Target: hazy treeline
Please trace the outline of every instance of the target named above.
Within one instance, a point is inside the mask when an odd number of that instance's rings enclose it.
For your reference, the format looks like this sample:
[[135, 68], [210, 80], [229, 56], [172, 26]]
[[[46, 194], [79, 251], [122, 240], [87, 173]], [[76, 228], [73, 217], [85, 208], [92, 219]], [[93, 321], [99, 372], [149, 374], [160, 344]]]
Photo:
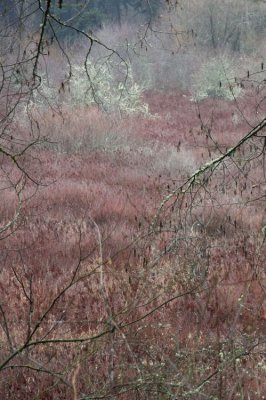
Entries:
[[[157, 15], [164, 1], [160, 0], [153, 0], [149, 1], [145, 0], [59, 0], [61, 1], [51, 0], [51, 14], [63, 24], [73, 26], [77, 29], [85, 30], [97, 29], [101, 28], [105, 24], [111, 23], [120, 25], [125, 19], [136, 20], [136, 18], [146, 20], [151, 19]], [[20, 25], [24, 23], [36, 27], [42, 13], [39, 3], [43, 3], [44, 9], [46, 1], [42, 0], [41, 2], [35, 1], [32, 2], [28, 0], [21, 1], [17, 0], [2, 0], [0, 6], [0, 16], [5, 25], [10, 23], [15, 25], [19, 22]], [[73, 34], [73, 30], [65, 30], [64, 35], [69, 36]], [[50, 21], [50, 22], [53, 27], [53, 21]]]

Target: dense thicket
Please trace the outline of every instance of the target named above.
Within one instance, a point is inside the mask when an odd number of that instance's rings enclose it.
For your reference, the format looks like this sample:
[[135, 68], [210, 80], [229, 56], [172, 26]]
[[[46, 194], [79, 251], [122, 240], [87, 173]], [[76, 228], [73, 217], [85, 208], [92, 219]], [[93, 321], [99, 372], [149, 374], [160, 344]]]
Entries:
[[265, 44], [264, 19], [266, 5], [263, 1], [235, 0], [187, 0], [159, 2], [36, 0], [1, 1], [0, 61], [0, 399], [33, 400], [90, 400], [94, 399], [131, 400], [259, 400], [266, 394], [265, 366], [266, 342], [266, 225], [265, 200], [266, 192]]

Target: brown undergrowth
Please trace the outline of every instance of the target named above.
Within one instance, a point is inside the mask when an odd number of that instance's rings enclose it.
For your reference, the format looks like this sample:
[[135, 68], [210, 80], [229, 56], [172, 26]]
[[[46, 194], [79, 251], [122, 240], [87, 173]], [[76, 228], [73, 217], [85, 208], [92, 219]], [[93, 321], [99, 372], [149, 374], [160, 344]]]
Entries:
[[[265, 222], [265, 203], [262, 196], [265, 191], [265, 180], [260, 158], [247, 158], [256, 152], [256, 145], [243, 147], [228, 162], [224, 168], [217, 169], [183, 193], [178, 192], [160, 214], [160, 220], [152, 232], [150, 228], [163, 197], [179, 186], [201, 165], [237, 142], [250, 127], [250, 115], [241, 114], [250, 98], [243, 96], [238, 103], [207, 99], [199, 104], [191, 102], [189, 93], [167, 92], [150, 92], [145, 95], [150, 108], [151, 117], [110, 118], [96, 109], [67, 110], [61, 116], [47, 111], [39, 125], [49, 141], [36, 150], [36, 157], [24, 162], [30, 172], [45, 182], [32, 197], [30, 183], [25, 191], [21, 215], [9, 237], [1, 242], [1, 359], [2, 365], [0, 393], [3, 399], [90, 399], [94, 398], [151, 399], [262, 399], [265, 392], [265, 336], [266, 332], [265, 279], [265, 246], [260, 230]], [[15, 204], [5, 190], [0, 214], [6, 219], [14, 212]], [[15, 354], [23, 343], [27, 343], [9, 363], [4, 364], [9, 354]], [[51, 342], [62, 338], [66, 343]]]

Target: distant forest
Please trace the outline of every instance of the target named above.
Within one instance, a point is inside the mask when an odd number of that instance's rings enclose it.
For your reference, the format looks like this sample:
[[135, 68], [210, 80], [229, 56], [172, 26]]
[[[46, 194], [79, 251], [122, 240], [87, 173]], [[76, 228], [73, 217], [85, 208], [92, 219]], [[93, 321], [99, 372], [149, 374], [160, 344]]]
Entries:
[[[145, 21], [153, 19], [158, 13], [164, 1], [160, 0], [69, 0], [51, 0], [51, 9], [54, 16], [62, 22], [62, 33], [67, 36], [71, 35], [71, 30], [65, 30], [63, 25], [74, 24], [76, 29], [89, 31], [90, 30], [102, 28], [106, 24], [112, 23], [120, 25], [125, 20], [134, 21], [137, 17], [138, 21], [142, 19]], [[41, 13], [39, 7], [39, 1], [22, 0], [2, 0], [0, 3], [0, 17], [3, 23], [15, 25], [19, 22], [20, 26], [25, 20], [25, 29], [34, 28], [38, 26]], [[47, 0], [41, 0], [40, 3], [45, 4]], [[30, 16], [32, 16], [30, 27], [29, 24]]]

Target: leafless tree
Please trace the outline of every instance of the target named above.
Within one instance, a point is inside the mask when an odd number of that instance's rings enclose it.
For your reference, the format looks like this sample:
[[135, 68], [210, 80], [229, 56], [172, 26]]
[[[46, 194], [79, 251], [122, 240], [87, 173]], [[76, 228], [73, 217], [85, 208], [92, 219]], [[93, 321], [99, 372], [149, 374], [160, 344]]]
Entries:
[[[27, 223], [26, 206], [40, 188], [53, 183], [43, 178], [41, 165], [45, 164], [39, 150], [49, 145], [49, 138], [43, 137], [38, 116], [32, 105], [40, 95], [49, 102], [40, 88], [48, 68], [47, 55], [55, 43], [65, 61], [65, 73], [60, 82], [58, 90], [64, 93], [72, 77], [72, 65], [67, 43], [60, 39], [57, 28], [71, 30], [86, 40], [87, 48], [83, 61], [85, 66], [95, 47], [100, 48], [106, 58], [114, 58], [127, 66], [126, 62], [116, 50], [109, 47], [94, 35], [62, 21], [53, 13], [54, 1], [13, 1], [1, 29], [0, 80], [0, 179], [1, 191], [9, 201], [0, 228], [2, 250], [1, 263], [0, 342], [0, 375], [5, 394], [16, 396], [25, 387], [24, 393], [33, 398], [57, 398], [91, 399], [108, 398], [173, 399], [178, 398], [201, 399], [206, 398], [233, 399], [239, 392], [245, 398], [244, 389], [249, 382], [244, 375], [258, 363], [264, 369], [265, 337], [262, 325], [253, 327], [252, 309], [248, 310], [252, 290], [259, 291], [265, 299], [265, 246], [261, 232], [248, 232], [245, 222], [238, 211], [248, 207], [251, 214], [265, 205], [265, 134], [266, 118], [262, 116], [264, 101], [264, 65], [237, 78], [239, 85], [249, 85], [253, 78], [256, 83], [258, 120], [228, 149], [216, 140], [211, 124], [205, 123], [199, 109], [200, 132], [211, 157], [180, 183], [169, 189], [150, 220], [136, 216], [137, 231], [128, 243], [112, 255], [105, 255], [105, 239], [100, 226], [87, 209], [84, 218], [75, 224], [75, 244], [71, 250], [72, 259], [67, 263], [50, 269], [50, 285], [45, 282], [40, 258], [31, 269], [24, 260], [25, 251], [33, 245], [38, 259], [38, 239], [32, 244], [20, 236], [20, 227]], [[235, 313], [229, 317], [224, 314], [220, 300], [222, 295], [228, 310], [224, 291], [233, 289], [241, 285]], [[253, 374], [250, 379], [253, 397], [264, 392], [260, 376]], [[229, 261], [240, 256], [246, 273], [240, 275]], [[9, 249], [5, 248], [6, 239], [15, 237], [16, 232], [21, 242], [19, 247], [11, 242]], [[121, 254], [126, 254], [127, 261], [120, 270], [116, 270], [116, 261]], [[10, 290], [15, 298], [16, 310], [10, 310], [7, 299]], [[47, 387], [39, 391], [41, 376], [47, 376]], [[15, 263], [5, 257], [7, 250], [15, 253]], [[51, 105], [50, 111], [60, 115], [60, 105]], [[187, 326], [188, 337], [182, 336], [182, 319]], [[85, 71], [93, 93], [94, 85], [88, 70]], [[180, 317], [183, 306], [192, 318]], [[94, 246], [83, 245], [87, 234]], [[231, 373], [235, 378], [235, 386], [229, 385]], [[243, 329], [240, 321], [244, 316], [248, 322]], [[19, 120], [22, 112], [28, 123]], [[208, 335], [208, 324], [212, 325], [212, 334]], [[197, 334], [193, 333], [190, 323], [195, 325]], [[239, 283], [239, 276], [245, 276], [245, 281]], [[9, 381], [15, 395], [8, 390]], [[60, 8], [64, 1], [55, 4]], [[230, 239], [235, 244], [229, 248]]]

